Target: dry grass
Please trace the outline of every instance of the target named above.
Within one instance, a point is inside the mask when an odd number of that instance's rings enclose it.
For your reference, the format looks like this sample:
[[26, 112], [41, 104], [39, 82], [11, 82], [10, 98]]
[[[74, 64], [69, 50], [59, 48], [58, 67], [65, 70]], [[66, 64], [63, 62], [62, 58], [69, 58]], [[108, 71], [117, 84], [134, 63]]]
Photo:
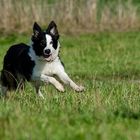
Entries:
[[116, 2], [104, 3], [100, 1], [102, 0], [65, 0], [57, 1], [49, 3], [47, 1], [43, 0], [29, 0], [31, 1], [25, 0], [1, 0], [0, 3], [0, 32], [3, 33], [11, 33], [12, 31], [17, 32], [27, 32], [31, 30], [31, 26], [35, 20], [45, 27], [48, 23], [51, 20], [55, 20], [59, 26], [61, 30], [61, 31], [69, 33], [70, 32], [91, 32], [109, 30], [121, 30], [136, 29], [140, 27], [140, 23], [139, 25], [140, 19], [137, 10], [137, 6], [133, 5], [131, 0], [122, 3], [121, 0], [115, 1]]

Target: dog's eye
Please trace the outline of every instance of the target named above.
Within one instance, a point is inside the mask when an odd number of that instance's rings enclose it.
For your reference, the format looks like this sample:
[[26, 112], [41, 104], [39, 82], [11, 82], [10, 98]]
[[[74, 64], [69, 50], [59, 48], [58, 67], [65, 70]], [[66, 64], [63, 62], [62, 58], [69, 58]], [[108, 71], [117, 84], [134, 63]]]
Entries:
[[53, 44], [53, 41], [51, 41], [50, 44]]
[[44, 46], [46, 43], [43, 39], [40, 43], [41, 46]]

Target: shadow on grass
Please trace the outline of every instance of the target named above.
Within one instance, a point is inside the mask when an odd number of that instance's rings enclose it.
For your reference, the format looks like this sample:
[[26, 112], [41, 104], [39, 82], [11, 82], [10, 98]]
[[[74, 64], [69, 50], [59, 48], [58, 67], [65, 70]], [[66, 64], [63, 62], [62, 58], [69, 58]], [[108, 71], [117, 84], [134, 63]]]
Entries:
[[140, 119], [140, 112], [134, 112], [130, 110], [126, 109], [121, 111], [119, 110], [117, 110], [113, 112], [114, 115], [121, 118], [125, 118], [137, 120]]

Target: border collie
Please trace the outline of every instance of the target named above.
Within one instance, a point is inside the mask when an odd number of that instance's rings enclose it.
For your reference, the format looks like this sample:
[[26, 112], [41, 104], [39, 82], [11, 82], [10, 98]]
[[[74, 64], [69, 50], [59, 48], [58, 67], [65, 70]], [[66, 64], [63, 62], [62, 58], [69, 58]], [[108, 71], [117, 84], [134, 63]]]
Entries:
[[6, 96], [8, 90], [15, 90], [22, 87], [24, 82], [27, 81], [31, 82], [34, 86], [36, 90], [37, 95], [43, 98], [44, 98], [39, 88], [40, 88], [41, 82], [42, 81], [46, 83], [50, 83], [56, 87], [59, 91], [64, 92], [64, 88], [62, 84], [56, 80], [53, 76], [54, 75], [58, 76], [62, 82], [71, 86], [75, 91], [80, 92], [84, 90], [84, 87], [80, 86], [79, 86], [72, 81], [67, 74], [64, 69], [63, 65], [60, 60], [59, 55], [60, 44], [59, 41], [59, 34], [57, 28], [57, 26], [54, 21], [51, 21], [48, 27], [45, 31], [42, 31], [41, 27], [35, 22], [33, 26], [33, 33], [31, 39], [31, 45], [27, 45], [23, 43], [18, 44], [11, 46], [4, 57], [3, 68], [1, 72], [1, 84], [2, 94]]

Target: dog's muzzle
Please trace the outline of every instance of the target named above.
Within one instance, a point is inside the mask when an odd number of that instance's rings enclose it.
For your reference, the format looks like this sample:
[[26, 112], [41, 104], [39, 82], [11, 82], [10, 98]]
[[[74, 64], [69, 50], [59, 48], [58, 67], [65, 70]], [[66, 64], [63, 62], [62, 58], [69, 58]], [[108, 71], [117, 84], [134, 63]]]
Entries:
[[47, 50], [44, 50], [43, 56], [46, 58], [49, 58], [51, 55], [51, 50], [49, 49], [45, 49]]

